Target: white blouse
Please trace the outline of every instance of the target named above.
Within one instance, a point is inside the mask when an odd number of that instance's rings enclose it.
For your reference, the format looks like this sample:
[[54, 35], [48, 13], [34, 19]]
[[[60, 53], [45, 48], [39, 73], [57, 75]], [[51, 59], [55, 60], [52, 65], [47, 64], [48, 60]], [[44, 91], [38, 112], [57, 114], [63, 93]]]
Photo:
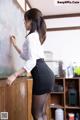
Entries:
[[29, 34], [31, 35], [28, 35], [26, 40], [25, 41], [23, 45], [23, 49], [20, 55], [21, 58], [25, 60], [25, 65], [23, 67], [27, 72], [31, 72], [31, 70], [35, 67], [36, 63], [36, 60], [40, 58], [44, 58], [44, 54], [42, 46], [40, 42], [38, 33], [35, 31], [36, 32]]

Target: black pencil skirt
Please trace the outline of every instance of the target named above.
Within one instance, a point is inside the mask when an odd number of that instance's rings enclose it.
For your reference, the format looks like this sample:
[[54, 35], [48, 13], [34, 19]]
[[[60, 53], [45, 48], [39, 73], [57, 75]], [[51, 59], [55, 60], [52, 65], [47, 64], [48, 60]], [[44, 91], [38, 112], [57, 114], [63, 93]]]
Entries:
[[51, 92], [51, 90], [52, 90], [54, 85], [55, 79], [54, 73], [52, 71], [45, 62], [44, 59], [38, 59], [35, 67], [33, 68], [31, 72], [33, 79], [33, 92], [32, 90], [33, 95], [40, 95]]

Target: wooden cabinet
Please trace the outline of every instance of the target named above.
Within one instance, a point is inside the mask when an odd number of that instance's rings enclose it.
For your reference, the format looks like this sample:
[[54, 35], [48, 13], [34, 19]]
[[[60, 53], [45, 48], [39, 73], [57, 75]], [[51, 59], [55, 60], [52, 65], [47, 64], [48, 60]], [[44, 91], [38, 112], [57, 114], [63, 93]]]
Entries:
[[[27, 77], [20, 77], [18, 78], [17, 78], [11, 86], [7, 86], [6, 83], [6, 79], [2, 80], [0, 80], [0, 112], [8, 112], [8, 120], [32, 120], [31, 110], [32, 94], [32, 79], [28, 79]], [[56, 84], [60, 85], [61, 86], [63, 87], [59, 88], [60, 90], [54, 92], [54, 91], [50, 93], [50, 98], [48, 102], [47, 112], [48, 118], [48, 120], [55, 120], [55, 111], [58, 107], [59, 108], [63, 109], [64, 113], [64, 120], [67, 120], [67, 117], [68, 113], [79, 113], [80, 116], [80, 78], [56, 78]], [[77, 105], [75, 106], [71, 106], [69, 105], [68, 96], [68, 91], [70, 83], [71, 83], [73, 82], [75, 83], [74, 86], [76, 88], [77, 92]]]
[[[54, 92], [51, 92], [50, 97], [50, 106], [49, 104], [50, 108], [50, 118], [51, 120], [55, 120], [55, 111], [57, 108], [61, 108], [64, 112], [64, 120], [68, 120], [68, 114], [71, 113], [75, 114], [78, 113], [80, 117], [80, 78], [56, 78], [56, 83], [58, 86], [58, 90], [56, 87], [56, 92], [52, 91]], [[77, 94], [76, 101], [77, 102], [76, 105], [70, 105], [69, 102], [69, 95], [68, 91], [69, 93], [69, 88], [70, 84], [74, 83], [72, 84], [74, 84], [74, 88], [75, 88]]]
[[32, 120], [31, 108], [32, 100], [32, 83], [33, 81], [32, 80], [28, 80], [28, 98], [27, 96], [28, 100], [28, 120]]
[[32, 88], [32, 80], [28, 79], [26, 78], [28, 77], [20, 77], [18, 78], [17, 78], [11, 86], [7, 86], [6, 84], [6, 80], [4, 79], [5, 80], [0, 80], [0, 112], [8, 112], [8, 120], [31, 120], [31, 104]]

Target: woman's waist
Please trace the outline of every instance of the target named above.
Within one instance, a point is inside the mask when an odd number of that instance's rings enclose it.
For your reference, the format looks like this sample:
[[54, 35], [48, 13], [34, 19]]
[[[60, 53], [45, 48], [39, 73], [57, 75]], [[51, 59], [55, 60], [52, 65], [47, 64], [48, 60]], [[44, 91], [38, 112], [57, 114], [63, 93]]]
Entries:
[[44, 62], [44, 58], [39, 58], [35, 61], [40, 62]]

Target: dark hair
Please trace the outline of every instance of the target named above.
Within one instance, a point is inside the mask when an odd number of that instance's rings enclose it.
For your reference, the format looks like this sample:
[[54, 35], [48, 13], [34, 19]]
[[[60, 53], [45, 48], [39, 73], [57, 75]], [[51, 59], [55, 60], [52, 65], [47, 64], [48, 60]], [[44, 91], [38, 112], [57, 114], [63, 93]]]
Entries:
[[42, 45], [46, 38], [46, 25], [42, 15], [41, 11], [35, 8], [33, 8], [31, 9], [26, 12], [25, 11], [24, 18], [26, 22], [26, 19], [31, 20], [32, 20], [31, 29], [28, 35], [32, 33], [33, 33], [36, 29], [39, 35], [39, 38]]

